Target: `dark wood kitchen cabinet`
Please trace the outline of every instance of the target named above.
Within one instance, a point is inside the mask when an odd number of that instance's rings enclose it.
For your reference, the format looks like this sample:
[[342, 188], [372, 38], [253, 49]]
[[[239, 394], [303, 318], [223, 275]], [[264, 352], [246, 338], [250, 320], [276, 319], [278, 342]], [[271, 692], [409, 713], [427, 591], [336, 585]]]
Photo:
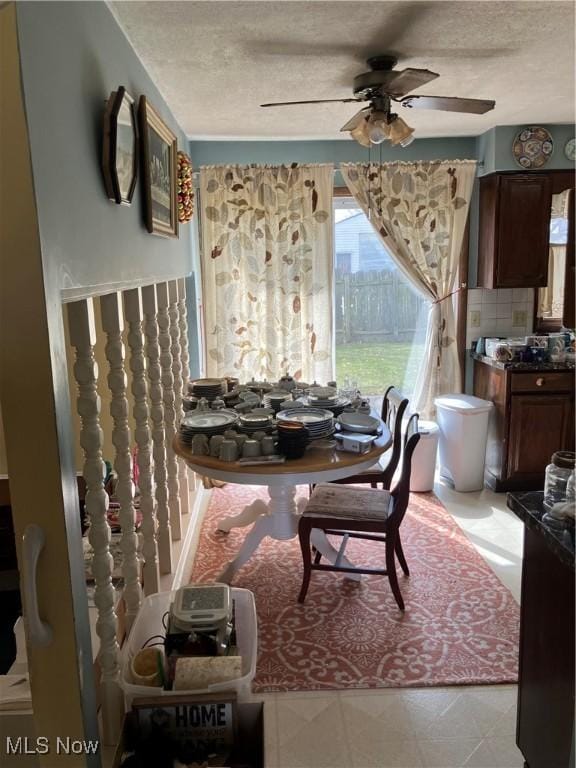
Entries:
[[496, 491], [513, 490], [537, 490], [543, 488], [545, 467], [549, 464], [552, 454], [559, 450], [574, 450], [574, 372], [569, 370], [546, 370], [538, 371], [498, 367], [492, 363], [474, 360], [474, 395], [493, 402], [494, 410], [490, 417], [486, 455], [485, 483]]
[[508, 494], [507, 505], [524, 523], [524, 541], [522, 571], [517, 725], [516, 740], [525, 760], [525, 768], [574, 768], [575, 642], [575, 588], [574, 539], [568, 530], [560, 531], [550, 528], [543, 519], [544, 512], [542, 492]]
[[550, 175], [533, 173], [495, 173], [480, 178], [480, 200], [477, 287], [491, 288], [534, 287], [546, 286], [548, 277], [549, 231], [552, 197], [552, 180]]

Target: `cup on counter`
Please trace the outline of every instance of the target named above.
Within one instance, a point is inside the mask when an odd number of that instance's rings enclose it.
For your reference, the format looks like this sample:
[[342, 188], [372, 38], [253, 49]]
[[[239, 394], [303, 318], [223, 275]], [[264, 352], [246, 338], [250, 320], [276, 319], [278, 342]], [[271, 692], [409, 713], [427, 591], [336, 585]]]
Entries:
[[237, 460], [239, 454], [239, 450], [236, 441], [233, 439], [224, 439], [220, 446], [220, 451], [219, 456], [220, 460], [227, 462], [232, 462]]
[[253, 439], [247, 439], [244, 443], [242, 450], [242, 458], [250, 458], [257, 457], [261, 455], [261, 448], [260, 444], [257, 440]]

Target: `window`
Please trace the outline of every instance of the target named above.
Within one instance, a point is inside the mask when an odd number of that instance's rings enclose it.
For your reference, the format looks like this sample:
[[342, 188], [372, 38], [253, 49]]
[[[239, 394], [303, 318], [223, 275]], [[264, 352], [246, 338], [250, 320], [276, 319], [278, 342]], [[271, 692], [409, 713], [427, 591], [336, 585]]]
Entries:
[[364, 395], [382, 395], [387, 386], [396, 385], [408, 396], [413, 392], [417, 372], [423, 356], [428, 304], [404, 277], [374, 231], [370, 222], [351, 197], [334, 197], [335, 301], [336, 377], [340, 387], [347, 381], [357, 383]]
[[336, 253], [335, 266], [336, 272], [346, 273], [350, 273], [351, 269], [351, 252], [343, 252], [339, 251]]

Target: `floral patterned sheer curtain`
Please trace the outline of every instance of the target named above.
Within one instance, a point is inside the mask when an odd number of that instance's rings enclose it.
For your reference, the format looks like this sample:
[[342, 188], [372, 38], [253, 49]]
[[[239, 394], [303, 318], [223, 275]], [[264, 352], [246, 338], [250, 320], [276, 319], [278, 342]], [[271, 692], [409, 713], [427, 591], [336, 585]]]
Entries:
[[332, 300], [333, 289], [332, 216], [333, 165], [293, 165], [287, 166], [209, 166], [200, 168], [200, 194], [202, 241], [202, 273], [206, 333], [207, 375], [276, 380], [287, 372], [305, 381], [326, 382], [333, 377]]
[[452, 296], [455, 290], [461, 251], [477, 162], [465, 160], [406, 163], [364, 164], [341, 164], [340, 168], [348, 187], [398, 266], [416, 289], [430, 301], [424, 359], [417, 378], [412, 408], [427, 419], [435, 414], [434, 398], [441, 394], [461, 391], [462, 385], [458, 358]]

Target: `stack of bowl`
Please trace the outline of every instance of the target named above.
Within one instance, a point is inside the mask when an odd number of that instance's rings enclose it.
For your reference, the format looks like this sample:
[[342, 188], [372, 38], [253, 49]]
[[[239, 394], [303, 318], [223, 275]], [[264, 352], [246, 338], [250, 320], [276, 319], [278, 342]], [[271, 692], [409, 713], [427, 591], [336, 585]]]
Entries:
[[284, 421], [277, 422], [278, 440], [278, 452], [284, 455], [289, 459], [296, 459], [302, 457], [309, 442], [309, 432], [305, 425], [301, 423]]

